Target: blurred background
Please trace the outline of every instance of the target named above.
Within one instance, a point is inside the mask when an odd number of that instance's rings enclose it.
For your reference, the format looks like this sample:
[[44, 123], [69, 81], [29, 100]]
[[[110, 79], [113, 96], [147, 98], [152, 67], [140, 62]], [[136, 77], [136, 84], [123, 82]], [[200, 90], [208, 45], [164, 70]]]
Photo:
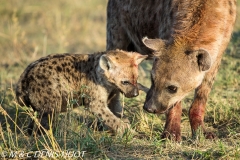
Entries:
[[51, 53], [64, 53], [68, 52], [91, 53], [97, 51], [104, 51], [106, 44], [106, 12], [107, 0], [73, 0], [69, 1], [63, 0], [43, 0], [39, 1], [29, 0], [0, 0], [0, 73], [0, 83], [7, 83], [11, 81], [16, 82], [16, 80], [27, 64], [41, 57]]

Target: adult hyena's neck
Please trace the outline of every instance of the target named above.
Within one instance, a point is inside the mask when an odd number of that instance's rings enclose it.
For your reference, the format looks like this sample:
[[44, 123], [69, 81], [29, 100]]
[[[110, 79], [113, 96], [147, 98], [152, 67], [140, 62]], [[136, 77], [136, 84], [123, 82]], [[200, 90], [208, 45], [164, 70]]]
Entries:
[[207, 49], [212, 56], [214, 60], [219, 52], [222, 53], [230, 39], [231, 33], [233, 29], [233, 25], [235, 21], [236, 13], [236, 0], [191, 0], [193, 1], [187, 0], [174, 0], [172, 4], [172, 10], [170, 11], [174, 13], [172, 19], [173, 23], [172, 30], [172, 39], [175, 41], [179, 41], [183, 42], [194, 49], [202, 48]]

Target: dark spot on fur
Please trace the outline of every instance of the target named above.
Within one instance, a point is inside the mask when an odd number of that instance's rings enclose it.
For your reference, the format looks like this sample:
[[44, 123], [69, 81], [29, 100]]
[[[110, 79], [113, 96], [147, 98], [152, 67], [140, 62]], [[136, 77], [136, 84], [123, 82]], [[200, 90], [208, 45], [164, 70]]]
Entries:
[[33, 75], [30, 75], [28, 79], [29, 81], [33, 81], [34, 79]]
[[115, 123], [116, 121], [114, 118], [113, 122]]
[[104, 116], [105, 112], [102, 108], [101, 110], [101, 111]]
[[102, 116], [99, 112], [98, 116], [101, 117]]
[[52, 66], [49, 66], [49, 69], [52, 69]]
[[36, 78], [41, 80], [42, 79], [46, 78], [42, 75], [37, 75]]
[[87, 61], [89, 62], [92, 62], [92, 59], [90, 58], [89, 57]]
[[186, 55], [190, 55], [192, 52], [193, 51], [187, 50], [185, 52]]
[[23, 78], [22, 83], [25, 84], [26, 82], [25, 78], [24, 80]]
[[37, 92], [40, 92], [42, 90], [39, 88], [37, 88]]
[[68, 72], [69, 74], [70, 70], [69, 68], [68, 68], [66, 68], [66, 72]]
[[51, 81], [46, 82], [49, 84], [47, 85], [51, 85], [52, 84]]
[[47, 94], [50, 95], [51, 95], [51, 90], [47, 90]]
[[107, 122], [109, 123], [110, 121], [108, 118]]
[[58, 63], [55, 61], [53, 61], [52, 64], [56, 65]]
[[57, 65], [57, 70], [58, 72], [62, 72], [62, 68], [58, 66]]

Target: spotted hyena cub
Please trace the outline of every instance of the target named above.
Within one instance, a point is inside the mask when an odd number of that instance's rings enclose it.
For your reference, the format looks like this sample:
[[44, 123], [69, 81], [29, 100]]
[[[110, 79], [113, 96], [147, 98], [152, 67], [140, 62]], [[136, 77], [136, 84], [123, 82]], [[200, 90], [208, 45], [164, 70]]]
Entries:
[[[134, 52], [127, 52], [119, 50], [110, 51], [92, 54], [59, 54], [46, 56], [30, 64], [22, 74], [17, 84], [16, 93], [17, 100], [20, 105], [25, 105], [32, 108], [39, 113], [39, 118], [43, 127], [49, 130], [49, 113], [51, 116], [53, 112], [63, 112], [67, 110], [68, 100], [70, 96], [75, 100], [77, 100], [77, 104], [85, 105], [93, 113], [103, 119], [106, 125], [112, 128], [113, 130], [122, 132], [129, 127], [129, 124], [124, 122], [120, 119], [122, 110], [119, 97], [121, 92], [127, 97], [133, 97], [138, 96], [139, 92], [137, 83], [138, 73], [138, 65], [147, 57]], [[29, 134], [31, 134], [35, 122], [31, 122], [28, 129]], [[87, 86], [82, 90], [83, 86]], [[84, 94], [86, 96], [80, 96]]]

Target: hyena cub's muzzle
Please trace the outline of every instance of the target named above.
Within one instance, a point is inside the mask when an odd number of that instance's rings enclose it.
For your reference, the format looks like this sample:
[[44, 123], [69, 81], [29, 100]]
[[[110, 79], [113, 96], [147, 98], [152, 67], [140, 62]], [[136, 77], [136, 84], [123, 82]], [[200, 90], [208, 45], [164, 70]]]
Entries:
[[133, 86], [129, 88], [125, 94], [124, 92], [125, 97], [130, 98], [135, 97], [139, 95], [139, 90], [137, 86]]
[[131, 87], [127, 87], [130, 89], [125, 93], [123, 94], [128, 98], [135, 97], [139, 95], [139, 90], [141, 90], [146, 93], [149, 91], [149, 90], [150, 89], [145, 86], [139, 83], [138, 82], [136, 87], [136, 85], [128, 84], [132, 86]]

